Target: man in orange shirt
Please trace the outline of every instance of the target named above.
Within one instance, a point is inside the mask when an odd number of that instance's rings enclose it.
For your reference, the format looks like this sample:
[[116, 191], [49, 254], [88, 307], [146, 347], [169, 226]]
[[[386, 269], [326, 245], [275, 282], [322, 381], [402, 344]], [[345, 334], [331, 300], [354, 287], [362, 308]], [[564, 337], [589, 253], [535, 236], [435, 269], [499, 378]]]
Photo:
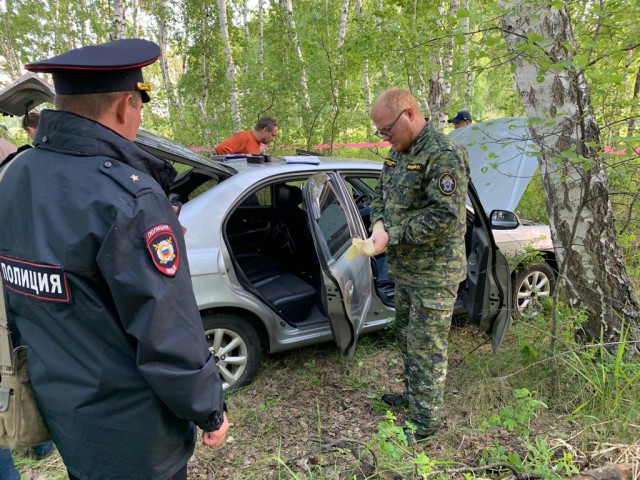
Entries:
[[260, 154], [260, 148], [261, 144], [267, 144], [275, 139], [279, 129], [277, 121], [271, 117], [261, 117], [258, 121], [253, 130], [247, 130], [239, 132], [217, 145], [216, 150], [216, 154], [221, 155], [240, 153], [251, 154]]

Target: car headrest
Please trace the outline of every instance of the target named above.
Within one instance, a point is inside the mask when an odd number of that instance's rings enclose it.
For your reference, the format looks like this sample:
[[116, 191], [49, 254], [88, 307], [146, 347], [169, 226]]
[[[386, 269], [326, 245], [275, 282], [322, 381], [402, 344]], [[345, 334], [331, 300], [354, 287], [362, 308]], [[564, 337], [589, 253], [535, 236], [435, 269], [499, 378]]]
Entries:
[[303, 199], [302, 191], [299, 187], [283, 184], [276, 186], [276, 206], [284, 208], [293, 208], [298, 207], [302, 203]]

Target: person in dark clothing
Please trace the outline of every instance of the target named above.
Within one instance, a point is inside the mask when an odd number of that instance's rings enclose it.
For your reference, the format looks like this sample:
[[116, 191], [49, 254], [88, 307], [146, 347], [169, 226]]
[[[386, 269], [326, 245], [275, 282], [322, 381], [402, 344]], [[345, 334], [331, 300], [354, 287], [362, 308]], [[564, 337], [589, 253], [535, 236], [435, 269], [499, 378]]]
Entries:
[[22, 127], [29, 137], [30, 141], [33, 141], [37, 130], [40, 118], [40, 114], [37, 112], [29, 112], [24, 115], [22, 119]]
[[143, 103], [149, 101], [149, 84], [143, 81], [141, 68], [157, 60], [161, 50], [155, 43], [139, 39], [126, 39], [78, 49], [25, 66], [30, 71], [52, 73], [57, 95], [53, 103], [57, 110], [43, 110], [33, 147], [7, 164], [0, 191], [0, 263], [9, 323], [29, 350], [29, 369], [33, 390], [46, 423], [72, 480], [145, 480], [186, 479], [186, 465], [195, 448], [196, 426], [203, 430], [202, 441], [208, 447], [221, 445], [228, 429], [222, 385], [213, 356], [208, 349], [191, 282], [181, 225], [166, 195], [176, 172], [169, 163], [152, 155], [133, 143], [139, 128]]
[[472, 118], [469, 112], [464, 110], [458, 112], [455, 116], [448, 120], [448, 123], [453, 123], [454, 129], [458, 129], [466, 126], [472, 124]]

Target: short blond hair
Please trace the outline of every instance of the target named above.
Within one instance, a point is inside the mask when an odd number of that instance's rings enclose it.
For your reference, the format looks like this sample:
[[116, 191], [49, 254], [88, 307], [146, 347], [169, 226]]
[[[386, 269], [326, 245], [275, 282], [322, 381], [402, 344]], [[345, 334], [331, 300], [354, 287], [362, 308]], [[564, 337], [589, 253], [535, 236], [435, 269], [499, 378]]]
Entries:
[[397, 87], [393, 87], [384, 91], [375, 101], [371, 108], [369, 115], [372, 118], [374, 114], [381, 108], [387, 108], [392, 112], [397, 113], [404, 109], [411, 108], [419, 114], [421, 113], [416, 100], [412, 94], [406, 90]]
[[122, 92], [94, 93], [90, 94], [64, 95], [56, 95], [54, 99], [54, 107], [58, 110], [67, 111], [90, 119], [97, 120], [117, 101], [123, 97], [130, 94], [134, 96], [134, 106], [137, 106], [142, 100], [139, 91], [124, 91]]

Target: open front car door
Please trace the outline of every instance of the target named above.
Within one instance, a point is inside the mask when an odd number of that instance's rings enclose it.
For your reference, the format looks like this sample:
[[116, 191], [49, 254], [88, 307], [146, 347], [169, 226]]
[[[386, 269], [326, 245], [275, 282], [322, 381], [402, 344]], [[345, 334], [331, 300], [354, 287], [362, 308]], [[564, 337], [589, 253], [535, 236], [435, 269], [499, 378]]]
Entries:
[[468, 211], [466, 244], [468, 253], [467, 264], [467, 276], [465, 302], [470, 322], [491, 335], [493, 351], [497, 352], [511, 323], [511, 291], [512, 287], [509, 264], [506, 258], [498, 248], [493, 237], [491, 228], [474, 186], [470, 182], [469, 187], [469, 198], [473, 212]]
[[352, 238], [367, 238], [367, 233], [361, 218], [348, 190], [339, 175], [332, 173], [321, 173], [313, 176], [304, 184], [303, 193], [309, 224], [314, 240], [323, 272], [323, 281], [326, 295], [323, 296], [334, 339], [342, 353], [351, 358], [355, 350], [358, 336], [362, 328], [371, 302], [372, 288], [372, 273], [369, 257], [346, 255], [352, 244]]

